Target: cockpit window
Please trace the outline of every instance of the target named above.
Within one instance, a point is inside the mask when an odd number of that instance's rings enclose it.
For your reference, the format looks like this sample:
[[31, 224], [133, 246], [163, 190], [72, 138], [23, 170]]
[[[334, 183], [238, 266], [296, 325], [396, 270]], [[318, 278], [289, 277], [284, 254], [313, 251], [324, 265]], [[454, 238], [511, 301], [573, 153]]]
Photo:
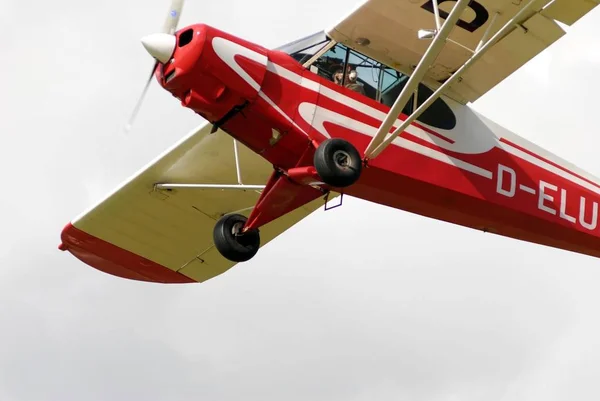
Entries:
[[337, 44], [322, 55], [312, 63], [310, 67], [312, 71], [325, 78], [340, 84], [342, 84], [344, 68], [348, 54], [345, 46]]
[[276, 49], [289, 54], [301, 64], [307, 61], [328, 44], [331, 40], [322, 31], [317, 33], [284, 45]]
[[[396, 70], [353, 50], [341, 44], [336, 44], [311, 63], [310, 70], [326, 79], [341, 85], [387, 106], [391, 107], [400, 94], [407, 82], [409, 77]], [[450, 130], [456, 126], [456, 118], [453, 112], [443, 99], [438, 99], [416, 120], [434, 127]], [[420, 84], [418, 89], [417, 102], [417, 108], [433, 93], [427, 86]], [[403, 109], [403, 113], [408, 115], [412, 113], [414, 106], [414, 93]], [[307, 60], [320, 49], [318, 49], [307, 58], [294, 57], [298, 59]]]

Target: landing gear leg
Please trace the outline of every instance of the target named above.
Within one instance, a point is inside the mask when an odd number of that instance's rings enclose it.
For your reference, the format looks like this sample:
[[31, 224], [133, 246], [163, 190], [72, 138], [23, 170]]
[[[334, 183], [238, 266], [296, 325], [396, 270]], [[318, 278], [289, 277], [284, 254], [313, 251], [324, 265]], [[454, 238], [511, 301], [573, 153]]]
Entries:
[[287, 176], [278, 170], [274, 170], [248, 218], [239, 214], [229, 214], [218, 220], [213, 231], [213, 239], [215, 246], [222, 256], [233, 262], [244, 262], [250, 260], [257, 253], [260, 246], [260, 237], [259, 228], [284, 215], [322, 196], [322, 191], [293, 181]]
[[[315, 151], [313, 159], [314, 167], [302, 164], [309, 164], [310, 160], [301, 160], [297, 166], [286, 171], [275, 170], [264, 188], [258, 201], [248, 218], [239, 214], [226, 215], [218, 220], [213, 231], [213, 239], [215, 246], [222, 256], [233, 262], [244, 262], [250, 260], [258, 252], [260, 245], [260, 234], [258, 228], [322, 196], [325, 190], [309, 185], [312, 182], [324, 183], [335, 188], [344, 188], [353, 184], [360, 178], [362, 167], [362, 161], [359, 153], [353, 145], [341, 138], [333, 138], [322, 142]], [[311, 159], [310, 153], [307, 153], [307, 159]]]
[[250, 229], [242, 232], [247, 220], [245, 216], [238, 214], [231, 214], [221, 217], [217, 222], [213, 231], [213, 238], [215, 246], [222, 256], [233, 262], [244, 262], [249, 260], [258, 252], [260, 245], [260, 234], [258, 229]]

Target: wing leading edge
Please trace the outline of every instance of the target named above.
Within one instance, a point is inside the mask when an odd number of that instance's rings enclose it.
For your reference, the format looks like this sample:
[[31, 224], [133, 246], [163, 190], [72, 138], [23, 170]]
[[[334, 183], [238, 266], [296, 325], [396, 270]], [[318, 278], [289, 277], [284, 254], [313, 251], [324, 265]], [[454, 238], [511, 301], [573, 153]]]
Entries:
[[[67, 225], [62, 232], [60, 249], [68, 251], [87, 264], [112, 275], [135, 280], [165, 283], [203, 282], [225, 272], [236, 264], [223, 258], [214, 247], [212, 240], [212, 230], [217, 219], [227, 213], [238, 212], [247, 216], [259, 197], [256, 191], [188, 189], [156, 190], [155, 183], [237, 184], [237, 179], [232, 137], [221, 131], [210, 135], [210, 125], [205, 125], [190, 134], [126, 182], [110, 195]], [[272, 171], [272, 166], [261, 157], [238, 143], [243, 184], [265, 184]], [[318, 199], [261, 228], [261, 240], [264, 245], [321, 206], [323, 201]]]
[[[436, 29], [433, 0], [368, 0], [327, 31], [328, 36], [366, 55], [391, 66], [406, 74], [410, 74], [428, 48], [430, 41], [418, 39], [417, 32], [422, 29]], [[555, 20], [570, 26], [599, 4], [600, 0], [536, 0], [531, 10], [521, 17], [516, 27], [501, 39], [454, 84], [447, 90], [446, 95], [461, 103], [473, 102], [491, 89], [566, 33]], [[450, 36], [451, 40], [431, 66], [423, 82], [435, 90], [469, 59], [483, 39], [489, 39], [517, 14], [530, 1], [498, 0], [472, 0]], [[456, 2], [447, 0], [438, 0], [442, 21]]]

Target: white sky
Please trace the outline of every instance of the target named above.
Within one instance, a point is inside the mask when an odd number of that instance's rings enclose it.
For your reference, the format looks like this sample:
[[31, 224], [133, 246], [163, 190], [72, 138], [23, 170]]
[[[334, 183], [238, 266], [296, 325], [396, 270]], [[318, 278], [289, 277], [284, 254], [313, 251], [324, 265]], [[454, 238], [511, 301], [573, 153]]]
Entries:
[[[0, 262], [0, 400], [55, 400], [345, 400], [403, 399], [412, 400], [588, 400], [600, 398], [600, 323], [598, 319], [600, 260], [486, 234], [352, 199], [345, 199], [344, 208], [314, 214], [260, 251], [254, 260], [202, 285], [174, 286], [149, 285], [115, 278], [99, 272], [56, 249], [62, 226], [198, 124], [199, 120], [154, 84], [132, 133], [125, 135], [122, 130], [153, 63], [138, 39], [161, 28], [169, 1], [0, 1], [2, 88], [0, 92], [3, 187]], [[506, 127], [600, 177], [598, 113], [600, 50], [600, 9], [570, 28], [569, 35], [479, 101], [475, 108]], [[325, 0], [271, 2], [266, 0], [205, 2], [188, 0], [180, 26], [201, 21], [271, 48], [322, 29], [349, 11], [352, 2]], [[289, 252], [299, 242], [311, 252]], [[323, 241], [314, 242], [315, 233], [328, 233]]]

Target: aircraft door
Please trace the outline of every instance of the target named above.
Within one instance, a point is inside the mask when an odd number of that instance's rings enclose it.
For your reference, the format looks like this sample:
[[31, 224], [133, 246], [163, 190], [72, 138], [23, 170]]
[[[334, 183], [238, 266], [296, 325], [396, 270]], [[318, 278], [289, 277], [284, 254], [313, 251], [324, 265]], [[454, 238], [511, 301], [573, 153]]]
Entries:
[[301, 93], [297, 107], [297, 111], [294, 120], [295, 124], [303, 130], [311, 139], [314, 138], [314, 133], [313, 124], [318, 102], [320, 85], [318, 76], [317, 76], [309, 70], [305, 70], [301, 79], [300, 85]]

